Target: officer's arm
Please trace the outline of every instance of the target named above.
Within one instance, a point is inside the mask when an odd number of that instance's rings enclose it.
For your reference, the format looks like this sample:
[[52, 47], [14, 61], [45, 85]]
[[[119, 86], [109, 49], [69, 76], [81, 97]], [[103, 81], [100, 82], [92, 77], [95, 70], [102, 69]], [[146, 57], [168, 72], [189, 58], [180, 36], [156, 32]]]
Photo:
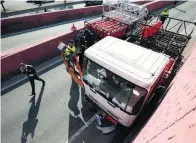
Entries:
[[32, 66], [28, 66], [29, 69], [32, 70], [33, 73], [37, 73], [34, 67]]
[[20, 68], [20, 70], [22, 74], [26, 74], [26, 71]]
[[69, 51], [72, 53], [76, 52], [72, 49], [73, 48], [68, 47]]

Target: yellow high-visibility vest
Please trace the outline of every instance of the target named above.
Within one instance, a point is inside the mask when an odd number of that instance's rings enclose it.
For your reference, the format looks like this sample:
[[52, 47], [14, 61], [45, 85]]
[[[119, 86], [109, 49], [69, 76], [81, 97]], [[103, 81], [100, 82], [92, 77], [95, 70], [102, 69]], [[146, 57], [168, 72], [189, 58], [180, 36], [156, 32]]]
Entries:
[[160, 14], [163, 16], [168, 16], [169, 14], [169, 12], [168, 11], [164, 11]]
[[70, 48], [66, 48], [64, 52], [65, 56], [69, 55], [71, 52], [71, 51], [72, 49], [75, 53], [76, 49], [75, 46], [70, 47], [71, 50], [68, 49]]

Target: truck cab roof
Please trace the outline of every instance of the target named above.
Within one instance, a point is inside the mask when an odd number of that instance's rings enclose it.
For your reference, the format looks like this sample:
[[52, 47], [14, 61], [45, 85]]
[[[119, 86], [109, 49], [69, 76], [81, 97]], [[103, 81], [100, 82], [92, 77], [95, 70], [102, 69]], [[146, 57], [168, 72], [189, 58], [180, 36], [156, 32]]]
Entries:
[[105, 68], [125, 79], [137, 85], [146, 88], [150, 88], [163, 71], [165, 67], [169, 61], [169, 56], [166, 55], [162, 53], [158, 53], [149, 49], [142, 47], [114, 37], [108, 36], [96, 43], [85, 51], [85, 56], [96, 63]]

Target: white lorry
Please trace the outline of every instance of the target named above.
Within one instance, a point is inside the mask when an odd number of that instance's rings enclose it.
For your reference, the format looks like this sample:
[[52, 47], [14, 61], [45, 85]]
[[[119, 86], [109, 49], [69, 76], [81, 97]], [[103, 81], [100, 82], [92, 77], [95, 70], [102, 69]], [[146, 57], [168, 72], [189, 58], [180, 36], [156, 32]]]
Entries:
[[152, 92], [154, 88], [159, 82], [164, 72], [165, 67], [171, 62], [169, 56], [161, 53], [158, 53], [140, 46], [124, 41], [120, 39], [109, 36], [107, 36], [89, 48], [85, 52], [85, 58], [83, 72], [83, 85], [84, 83], [85, 94], [89, 100], [94, 103], [107, 114], [111, 116], [115, 120], [125, 126], [130, 127], [140, 112], [142, 108], [152, 97]]

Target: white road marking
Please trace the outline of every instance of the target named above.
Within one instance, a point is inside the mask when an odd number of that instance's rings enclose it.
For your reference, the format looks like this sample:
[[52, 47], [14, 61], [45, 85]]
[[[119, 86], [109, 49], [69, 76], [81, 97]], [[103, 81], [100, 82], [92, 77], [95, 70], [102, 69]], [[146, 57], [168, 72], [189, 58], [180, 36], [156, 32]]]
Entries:
[[86, 122], [86, 124], [85, 124], [73, 135], [72, 136], [72, 137], [68, 139], [69, 140], [64, 143], [72, 143], [76, 137], [77, 137], [90, 125], [96, 118], [95, 114], [93, 117]]

